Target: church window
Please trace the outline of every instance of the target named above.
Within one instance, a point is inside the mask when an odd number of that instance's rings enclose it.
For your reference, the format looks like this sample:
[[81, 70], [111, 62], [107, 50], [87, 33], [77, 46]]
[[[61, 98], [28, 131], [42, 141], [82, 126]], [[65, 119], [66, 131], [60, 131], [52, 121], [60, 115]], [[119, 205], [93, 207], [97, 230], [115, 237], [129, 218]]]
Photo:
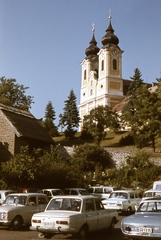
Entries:
[[116, 59], [113, 59], [113, 69], [116, 70], [117, 70], [117, 63]]
[[84, 70], [84, 80], [86, 80], [86, 70]]
[[104, 68], [104, 60], [102, 60], [101, 65], [101, 69], [103, 72]]
[[91, 88], [90, 93], [91, 97], [93, 94], [93, 90]]

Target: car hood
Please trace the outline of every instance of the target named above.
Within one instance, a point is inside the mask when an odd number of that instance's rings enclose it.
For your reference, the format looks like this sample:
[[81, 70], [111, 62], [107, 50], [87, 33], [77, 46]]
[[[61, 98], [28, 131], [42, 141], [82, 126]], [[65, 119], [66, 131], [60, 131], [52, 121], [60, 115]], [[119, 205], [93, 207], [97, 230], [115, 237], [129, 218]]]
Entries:
[[149, 226], [147, 225], [151, 226], [150, 225], [160, 226], [161, 218], [161, 213], [156, 213], [150, 212], [152, 213], [137, 213], [125, 218], [122, 220], [122, 224], [135, 225], [144, 225]]
[[83, 213], [77, 212], [75, 212], [71, 211], [73, 212], [67, 211], [46, 211], [44, 212], [36, 213], [32, 216], [35, 217], [51, 217], [56, 218], [65, 217], [69, 217], [82, 214]]
[[0, 212], [8, 211], [12, 210], [16, 208], [16, 209], [21, 208], [26, 206], [19, 204], [15, 205], [17, 204], [11, 205], [6, 204], [8, 205], [3, 204], [5, 205], [1, 205], [0, 208]]

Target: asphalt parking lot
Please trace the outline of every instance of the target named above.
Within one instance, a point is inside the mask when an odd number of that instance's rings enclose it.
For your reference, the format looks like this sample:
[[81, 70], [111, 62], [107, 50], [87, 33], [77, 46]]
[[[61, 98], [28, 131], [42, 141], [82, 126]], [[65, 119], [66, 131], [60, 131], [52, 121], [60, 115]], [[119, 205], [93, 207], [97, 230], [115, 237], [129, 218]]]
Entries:
[[[12, 231], [8, 229], [2, 228], [0, 228], [0, 240], [39, 240], [38, 235], [37, 237], [37, 232], [33, 231], [31, 231], [27, 228], [22, 228], [21, 230], [17, 231]], [[97, 232], [89, 235], [87, 240], [107, 240], [107, 236], [108, 236], [108, 240], [115, 240], [113, 239], [119, 240], [123, 240], [124, 238], [121, 232], [120, 227], [120, 222], [123, 217], [124, 216], [119, 216], [119, 222], [117, 223], [115, 231], [113, 233], [109, 233], [106, 231]], [[56, 235], [51, 239], [55, 240], [59, 239], [72, 239], [70, 235], [62, 236], [64, 235]]]

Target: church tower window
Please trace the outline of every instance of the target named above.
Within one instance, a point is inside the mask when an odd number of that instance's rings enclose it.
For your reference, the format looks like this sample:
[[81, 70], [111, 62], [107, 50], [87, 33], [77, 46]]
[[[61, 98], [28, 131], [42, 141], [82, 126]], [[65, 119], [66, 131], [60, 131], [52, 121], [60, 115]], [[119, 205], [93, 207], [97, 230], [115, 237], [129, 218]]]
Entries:
[[117, 70], [117, 63], [116, 59], [113, 59], [113, 69], [116, 70]]
[[101, 69], [103, 72], [104, 68], [104, 60], [102, 60], [101, 65]]
[[84, 72], [84, 80], [86, 80], [86, 69]]

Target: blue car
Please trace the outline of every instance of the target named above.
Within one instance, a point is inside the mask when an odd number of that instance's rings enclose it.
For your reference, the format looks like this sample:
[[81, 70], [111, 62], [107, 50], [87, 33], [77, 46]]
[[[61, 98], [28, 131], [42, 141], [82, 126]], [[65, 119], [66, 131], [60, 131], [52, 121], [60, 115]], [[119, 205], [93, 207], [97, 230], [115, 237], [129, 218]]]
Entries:
[[121, 221], [121, 230], [124, 235], [125, 235], [126, 239], [161, 239], [161, 198], [159, 197], [154, 197], [156, 198], [151, 198], [143, 200], [141, 202], [138, 208], [135, 213], [135, 214], [129, 216], [125, 218]]

